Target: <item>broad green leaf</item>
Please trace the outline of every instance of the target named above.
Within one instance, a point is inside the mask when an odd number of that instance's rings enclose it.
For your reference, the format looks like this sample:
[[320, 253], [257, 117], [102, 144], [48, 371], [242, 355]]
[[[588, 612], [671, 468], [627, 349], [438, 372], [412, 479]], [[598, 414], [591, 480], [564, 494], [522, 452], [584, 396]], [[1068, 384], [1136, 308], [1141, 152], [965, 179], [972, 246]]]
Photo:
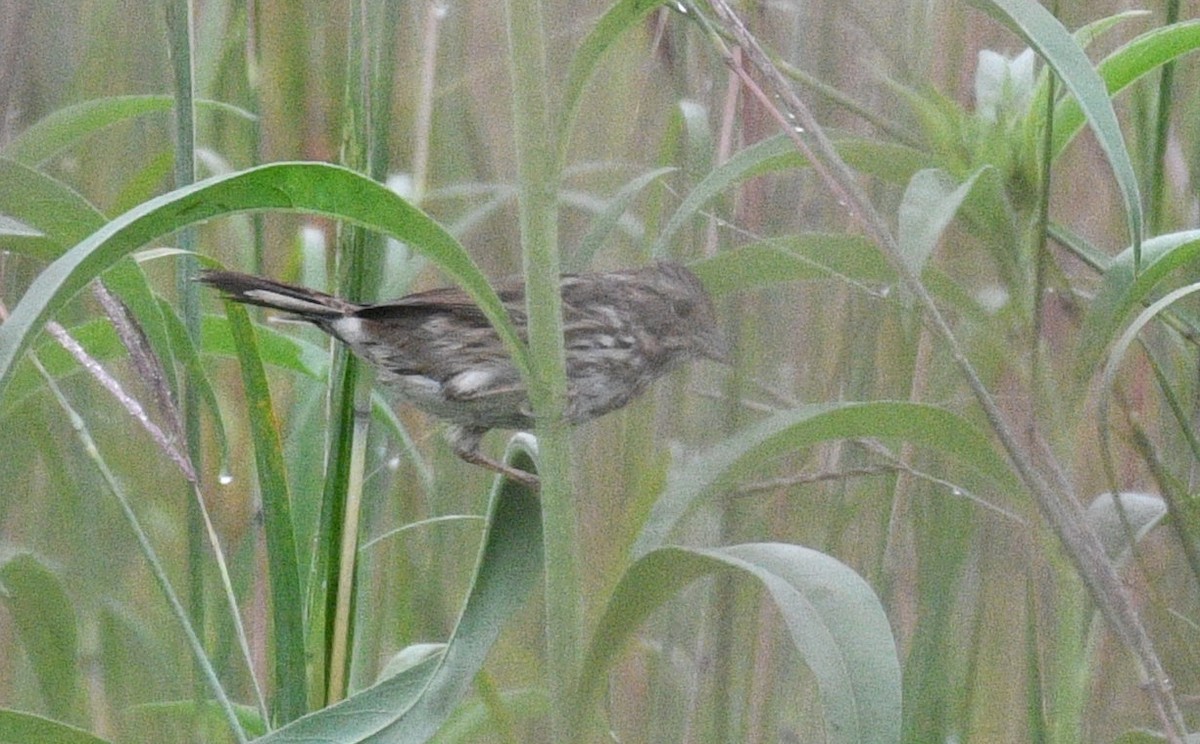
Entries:
[[879, 401], [811, 405], [777, 413], [672, 468], [665, 491], [655, 503], [633, 549], [633, 555], [639, 557], [664, 544], [677, 524], [699, 501], [718, 489], [730, 486], [765, 462], [784, 454], [824, 441], [861, 437], [895, 438], [932, 448], [955, 457], [994, 481], [1004, 490], [1015, 493], [1022, 490], [1006, 460], [976, 427], [952, 412], [924, 404], [895, 401]]
[[913, 178], [906, 190], [899, 208], [899, 222], [898, 239], [901, 256], [912, 272], [920, 276], [926, 262], [940, 241], [942, 234], [957, 212], [986, 166], [977, 170], [959, 184], [951, 175], [940, 169], [919, 171]]
[[[135, 95], [93, 99], [59, 109], [32, 125], [15, 137], [1, 153], [6, 157], [30, 165], [36, 165], [77, 144], [95, 132], [119, 122], [149, 113], [170, 111], [174, 105], [174, 97], [167, 95]], [[256, 117], [248, 112], [232, 105], [214, 101], [197, 100], [197, 108], [228, 113], [252, 122]]]
[[1091, 64], [1080, 45], [1054, 16], [1035, 0], [972, 0], [972, 4], [983, 9], [1004, 22], [1042, 56], [1078, 102], [1108, 160], [1125, 204], [1126, 218], [1136, 266], [1140, 264], [1143, 218], [1140, 194], [1135, 172], [1104, 82]]
[[796, 545], [758, 542], [715, 549], [661, 548], [643, 555], [623, 574], [598, 624], [582, 673], [580, 701], [590, 711], [613, 663], [624, 646], [654, 609], [701, 577], [733, 571], [739, 576], [755, 579], [767, 590], [796, 648], [817, 681], [827, 742], [899, 742], [901, 719], [900, 666], [888, 619], [870, 586], [850, 568], [827, 555]]
[[[787, 136], [781, 134], [763, 140], [740, 151], [706, 175], [684, 199], [663, 228], [650, 249], [651, 256], [665, 256], [675, 235], [710, 202], [733, 185], [754, 177], [794, 168], [807, 168], [809, 163]], [[906, 183], [914, 172], [929, 166], [931, 160], [927, 154], [899, 145], [880, 144], [858, 139], [844, 139], [835, 144], [838, 153], [855, 169], [874, 175], [888, 182]]]
[[29, 713], [0, 709], [0, 744], [30, 744], [35, 742], [39, 744], [109, 744], [108, 740], [96, 736], [84, 730], [53, 720]]
[[1075, 353], [1077, 375], [1090, 375], [1133, 308], [1153, 300], [1151, 292], [1166, 275], [1177, 268], [1192, 265], [1200, 254], [1200, 230], [1192, 230], [1158, 236], [1143, 243], [1140, 273], [1135, 274], [1132, 248], [1128, 248], [1110, 261], [1099, 290], [1088, 308], [1088, 313], [1084, 320]]
[[[523, 604], [540, 576], [542, 560], [542, 532], [539, 500], [528, 489], [503, 479], [493, 492], [489, 510], [488, 526], [477, 560], [475, 574], [462, 612], [444, 651], [326, 709], [299, 719], [259, 740], [263, 744], [310, 744], [316, 740], [333, 744], [422, 742], [434, 735], [462, 699], [505, 623]], [[517, 452], [516, 466], [528, 468], [532, 458], [528, 448]], [[527, 447], [520, 438], [514, 438], [517, 447]]]
[[405, 242], [428, 256], [472, 297], [505, 340], [517, 366], [527, 374], [529, 355], [493, 289], [458, 242], [436, 222], [380, 184], [347, 169], [323, 163], [276, 163], [207, 179], [150, 200], [110, 222], [55, 261], [40, 274], [0, 329], [0, 396], [4, 393], [16, 365], [44, 324], [90, 281], [143, 244], [167, 235], [187, 225], [242, 212], [273, 210], [319, 214], [365, 226]]
[[[0, 209], [43, 233], [53, 247], [53, 251], [37, 257], [49, 261], [60, 257], [66, 247], [78, 242], [104, 225], [104, 215], [67, 185], [41, 172], [9, 160], [0, 159]], [[138, 320], [151, 345], [161, 358], [168, 359], [170, 350], [158, 304], [143, 273], [132, 260], [124, 259], [107, 272], [106, 285], [118, 295]], [[169, 373], [172, 365], [166, 364]]]
[[[1087, 49], [1096, 41], [1122, 21], [1147, 16], [1151, 12], [1143, 10], [1132, 10], [1118, 13], [1098, 19], [1080, 27], [1073, 33], [1073, 37], [1082, 49]], [[1036, 87], [1031, 97], [1031, 101], [1044, 101], [1050, 84], [1049, 68], [1043, 68], [1039, 73]], [[1027, 130], [1032, 138], [1044, 124], [1044, 108], [1038, 107], [1031, 112], [1029, 122], [1032, 126]], [[1059, 110], [1067, 97], [1061, 97], [1055, 112], [1055, 125], [1057, 131], [1059, 122]], [[1084, 122], [1081, 113], [1076, 121], [1081, 128]]]
[[20, 553], [0, 565], [0, 599], [35, 673], [50, 716], [59, 720], [81, 722], [87, 720], [81, 671], [75, 662], [79, 652], [74, 606], [59, 578], [30, 553]]

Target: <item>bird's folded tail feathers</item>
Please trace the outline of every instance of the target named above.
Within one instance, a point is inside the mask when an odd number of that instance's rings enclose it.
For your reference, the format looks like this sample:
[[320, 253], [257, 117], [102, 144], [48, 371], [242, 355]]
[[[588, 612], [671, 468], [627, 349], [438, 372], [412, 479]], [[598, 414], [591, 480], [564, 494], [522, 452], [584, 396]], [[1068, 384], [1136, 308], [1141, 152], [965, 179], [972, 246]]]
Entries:
[[354, 304], [328, 294], [251, 275], [228, 271], [206, 270], [201, 273], [198, 280], [223, 292], [227, 299], [283, 311], [305, 319], [314, 320], [341, 317], [359, 308]]

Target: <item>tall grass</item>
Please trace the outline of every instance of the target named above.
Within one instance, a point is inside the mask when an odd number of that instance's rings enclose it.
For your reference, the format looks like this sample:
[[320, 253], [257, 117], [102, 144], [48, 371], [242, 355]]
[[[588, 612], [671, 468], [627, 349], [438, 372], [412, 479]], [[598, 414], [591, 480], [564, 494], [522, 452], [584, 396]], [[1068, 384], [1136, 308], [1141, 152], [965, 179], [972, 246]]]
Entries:
[[[54, 3], [0, 9], [0, 444], [0, 740], [77, 741], [906, 741], [1189, 741], [1200, 722], [1196, 707], [1200, 513], [1195, 501], [1197, 170], [1196, 59], [1200, 25], [1173, 1], [1140, 14], [1109, 4], [1007, 0], [933, 6], [902, 2], [797, 4], [480, 2], [466, 4], [169, 2], [137, 13], [108, 0], [69, 13]], [[541, 498], [454, 459], [433, 421], [391, 401], [345, 353], [313, 329], [281, 325], [203, 295], [189, 278], [204, 264], [222, 264], [368, 299], [449, 282], [463, 286], [498, 328], [526, 376], [539, 422], [535, 438], [490, 436], [486, 447], [542, 474]], [[691, 264], [712, 292], [738, 353], [731, 369], [703, 363], [674, 375], [629, 408], [571, 432], [561, 424], [564, 387], [557, 273], [636, 264], [667, 255]], [[518, 274], [529, 283], [529, 343], [512, 329], [487, 278]]]

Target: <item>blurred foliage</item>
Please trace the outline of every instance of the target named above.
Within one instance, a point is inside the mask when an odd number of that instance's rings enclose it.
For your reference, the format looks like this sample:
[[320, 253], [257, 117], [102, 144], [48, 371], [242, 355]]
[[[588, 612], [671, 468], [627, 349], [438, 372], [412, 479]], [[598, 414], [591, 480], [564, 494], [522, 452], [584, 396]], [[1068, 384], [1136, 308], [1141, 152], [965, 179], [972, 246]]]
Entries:
[[[329, 386], [341, 369], [320, 332], [230, 312], [206, 296], [201, 334], [189, 337], [174, 276], [178, 229], [196, 225], [199, 260], [320, 286], [396, 294], [456, 281], [503, 323], [487, 280], [522, 270], [507, 4], [209, 0], [192, 8], [198, 185], [173, 191], [171, 36], [160, 4], [103, 1], [0, 4], [0, 577], [0, 741], [301, 741], [550, 741], [548, 720], [569, 715], [591, 741], [768, 741], [1166, 741], [1132, 656], [1094, 609], [1086, 587], [1015, 472], [962, 375], [886, 256], [721, 58], [706, 6], [647, 0], [544, 4], [562, 264], [572, 271], [634, 265], [664, 255], [691, 263], [716, 297], [737, 363], [682, 370], [626, 409], [572, 432], [582, 650], [575, 661], [580, 710], [554, 711], [544, 640], [556, 613], [537, 590], [543, 560], [537, 500], [452, 457], [434, 422], [367, 392], [358, 541], [349, 545], [348, 699], [287, 726], [281, 687], [313, 712], [337, 698], [329, 684], [335, 603], [326, 565], [340, 549], [327, 487], [334, 409], [354, 412]], [[1191, 730], [1200, 729], [1200, 524], [1196, 301], [1200, 157], [1196, 4], [1053, 3], [1075, 45], [1044, 49], [1045, 36], [1014, 19], [1022, 2], [928, 4], [824, 1], [804, 4], [745, 3], [736, 10], [790, 78], [897, 237], [904, 267], [917, 273], [1031, 459], [1056, 464], [1132, 594]], [[1095, 95], [1063, 84], [1028, 43], [1057, 61], [1088, 58], [1111, 98], [1118, 130], [1101, 132]], [[348, 222], [382, 236], [353, 261], [336, 238]], [[195, 487], [179, 464], [183, 419], [199, 429]], [[388, 189], [340, 166], [277, 164], [277, 160], [386, 165]], [[126, 307], [140, 344], [88, 285], [98, 278]], [[508, 455], [532, 465], [537, 446], [518, 436]], [[210, 510], [211, 536], [188, 519], [198, 499]], [[190, 410], [180, 410], [183, 379], [200, 385]], [[1144, 206], [1129, 191], [1145, 193], [1144, 242], [1129, 237]], [[1113, 137], [1133, 166], [1123, 178]]]

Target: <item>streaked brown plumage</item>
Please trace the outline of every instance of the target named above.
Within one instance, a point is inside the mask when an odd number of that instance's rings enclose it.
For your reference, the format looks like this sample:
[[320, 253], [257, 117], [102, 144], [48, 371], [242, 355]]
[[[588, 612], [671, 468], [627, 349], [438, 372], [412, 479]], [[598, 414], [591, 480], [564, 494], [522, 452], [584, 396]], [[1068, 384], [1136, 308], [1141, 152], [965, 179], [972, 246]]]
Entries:
[[[455, 288], [436, 289], [377, 304], [360, 305], [320, 292], [236, 272], [206, 271], [200, 279], [235, 301], [276, 309], [313, 324], [347, 344], [359, 356], [377, 368], [382, 379], [412, 405], [453, 424], [450, 440], [457, 455], [536, 487], [536, 477], [488, 458], [479, 450], [482, 437], [491, 428], [524, 429], [534, 425], [525, 385], [496, 332], [465, 292]], [[567, 420], [582, 423], [626, 405], [658, 377], [696, 358], [727, 361], [728, 351], [716, 323], [711, 301], [695, 274], [677, 263], [662, 261], [641, 269], [562, 276], [564, 339], [568, 383]], [[497, 292], [522, 337], [527, 320], [523, 286], [519, 282], [498, 285]]]

